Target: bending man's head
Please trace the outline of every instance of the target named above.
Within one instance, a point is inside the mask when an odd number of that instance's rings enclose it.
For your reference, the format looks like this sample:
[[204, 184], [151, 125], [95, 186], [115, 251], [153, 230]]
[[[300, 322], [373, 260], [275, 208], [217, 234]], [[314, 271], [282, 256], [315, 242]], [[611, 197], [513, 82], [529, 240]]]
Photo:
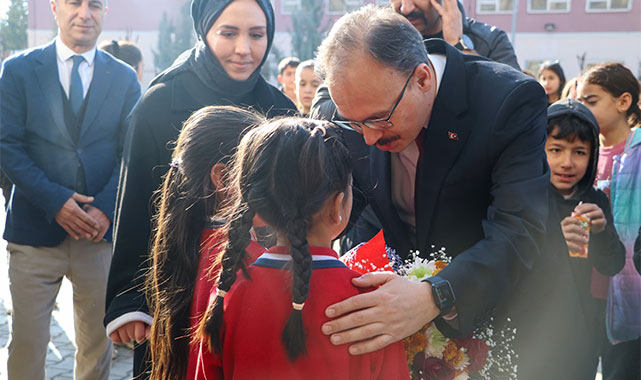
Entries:
[[[427, 124], [436, 92], [435, 76], [428, 59], [421, 35], [406, 19], [389, 8], [377, 8], [370, 5], [348, 14], [339, 19], [319, 48], [317, 60], [318, 71], [325, 79], [331, 96], [337, 107], [336, 119], [354, 121], [353, 126], [362, 133], [366, 142], [384, 150], [396, 152], [403, 150], [416, 138], [422, 127]], [[368, 123], [376, 119], [384, 119], [378, 123]]]

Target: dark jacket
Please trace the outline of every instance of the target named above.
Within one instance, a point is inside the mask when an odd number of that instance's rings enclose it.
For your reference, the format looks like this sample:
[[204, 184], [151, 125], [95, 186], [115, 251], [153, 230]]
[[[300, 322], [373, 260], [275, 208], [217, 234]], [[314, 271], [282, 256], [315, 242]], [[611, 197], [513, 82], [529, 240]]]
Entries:
[[[474, 50], [479, 55], [490, 59], [496, 62], [502, 63], [512, 67], [517, 70], [521, 71], [514, 49], [505, 32], [497, 27], [489, 25], [471, 18], [466, 17], [463, 4], [459, 1], [457, 4], [462, 17], [463, 33], [469, 37], [474, 44]], [[425, 39], [434, 38], [443, 38], [442, 32], [434, 35], [424, 36]]]
[[[9, 242], [33, 246], [57, 246], [69, 235], [55, 220], [56, 214], [74, 192], [94, 197], [93, 205], [113, 221], [113, 216], [121, 155], [128, 126], [126, 118], [140, 97], [140, 85], [132, 68], [100, 50], [96, 50], [93, 78], [85, 100], [84, 117], [79, 124], [77, 137], [73, 138], [63, 111], [64, 92], [59, 80], [55, 41], [45, 46], [37, 47], [9, 58], [3, 62], [0, 78], [0, 151], [2, 170], [15, 185], [8, 211], [4, 237]], [[104, 236], [111, 241], [111, 227]]]
[[[128, 312], [137, 311], [148, 312], [142, 289], [143, 276], [148, 264], [151, 230], [151, 219], [156, 210], [151, 196], [160, 186], [164, 175], [168, 169], [173, 148], [171, 142], [176, 140], [184, 122], [193, 112], [207, 105], [227, 105], [232, 104], [223, 99], [204, 86], [198, 77], [188, 70], [178, 74], [166, 82], [161, 82], [149, 88], [133, 112], [131, 133], [127, 143], [127, 154], [123, 163], [120, 181], [115, 224], [114, 252], [110, 272], [107, 293], [107, 309], [105, 324]], [[271, 105], [262, 107], [257, 104], [250, 104], [270, 117], [281, 115], [296, 109], [289, 99], [273, 86], [260, 80], [254, 92], [261, 99], [271, 99]]]
[[484, 319], [515, 284], [521, 272], [531, 268], [547, 218], [548, 171], [544, 154], [547, 100], [541, 86], [531, 78], [506, 66], [475, 56], [463, 54], [442, 40], [434, 39], [426, 42], [429, 53], [446, 54], [446, 66], [425, 134], [422, 159], [418, 164], [416, 186], [416, 235], [412, 234], [401, 220], [392, 202], [390, 153], [366, 145], [361, 134], [341, 129], [340, 134], [352, 155], [354, 185], [360, 191], [354, 191], [354, 219], [364, 203], [369, 203], [382, 223], [386, 242], [405, 258], [411, 250], [418, 250], [428, 255], [435, 248], [445, 247], [446, 253], [455, 259], [438, 275], [450, 282], [457, 298], [456, 305], [460, 330], [455, 331], [437, 320], [438, 327], [450, 336], [468, 335], [479, 320]]
[[479, 55], [490, 59], [496, 62], [502, 63], [512, 67], [517, 70], [521, 71], [514, 49], [505, 32], [498, 28], [465, 16], [462, 5], [459, 1], [459, 7], [463, 17], [463, 33], [469, 36], [474, 44], [474, 49]]
[[[595, 377], [598, 360], [598, 345], [596, 335], [603, 327], [595, 326], [593, 317], [598, 307], [590, 292], [590, 284], [593, 267], [605, 275], [614, 275], [624, 267], [625, 250], [615, 230], [609, 201], [606, 194], [592, 186], [596, 173], [599, 146], [597, 122], [588, 109], [574, 100], [563, 100], [549, 107], [548, 118], [570, 113], [580, 118], [584, 124], [592, 127], [591, 158], [584, 178], [577, 184], [573, 195], [565, 200], [551, 184], [549, 195], [549, 215], [542, 253], [536, 258], [532, 271], [518, 284], [507, 310], [517, 328], [515, 344], [519, 357], [517, 361], [520, 379], [581, 380]], [[604, 232], [590, 234], [587, 259], [571, 257], [561, 227], [561, 221], [572, 214], [579, 202], [596, 204], [603, 210], [607, 223]]]

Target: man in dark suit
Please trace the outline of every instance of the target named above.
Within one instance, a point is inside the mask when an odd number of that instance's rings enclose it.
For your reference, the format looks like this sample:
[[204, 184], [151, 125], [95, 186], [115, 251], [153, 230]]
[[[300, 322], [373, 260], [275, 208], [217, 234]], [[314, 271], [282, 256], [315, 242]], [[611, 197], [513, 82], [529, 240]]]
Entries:
[[63, 276], [73, 283], [74, 315], [77, 349], [74, 378], [87, 380], [108, 379], [111, 362], [111, 345], [102, 326], [107, 278], [111, 256], [111, 225], [114, 210], [121, 152], [126, 132], [126, 118], [140, 96], [140, 86], [133, 70], [95, 47], [106, 11], [106, 0], [51, 0], [51, 7], [59, 28], [59, 36], [48, 45], [32, 49], [7, 59], [3, 64], [0, 79], [0, 146], [2, 169], [14, 184], [8, 211], [4, 238], [8, 241], [10, 288], [13, 302], [12, 337], [9, 347], [8, 374], [10, 379], [44, 379], [51, 313]]
[[327, 309], [327, 315], [334, 319], [322, 327], [336, 345], [359, 341], [350, 347], [350, 353], [357, 354], [373, 351], [416, 332], [432, 319], [450, 337], [468, 334], [504, 300], [521, 274], [529, 268], [537, 251], [537, 241], [543, 233], [547, 211], [548, 170], [544, 153], [547, 101], [539, 84], [520, 72], [480, 57], [463, 54], [443, 40], [435, 39], [424, 44], [420, 35], [407, 20], [390, 9], [377, 9], [367, 6], [339, 20], [319, 49], [318, 62], [337, 108], [334, 120], [342, 128], [337, 132], [352, 153], [355, 190], [355, 218], [363, 204], [369, 203], [382, 223], [386, 241], [404, 258], [414, 249], [425, 255], [443, 246], [454, 261], [438, 275], [418, 283], [387, 273], [373, 273], [354, 280], [356, 286], [381, 286], [377, 290], [350, 298]]

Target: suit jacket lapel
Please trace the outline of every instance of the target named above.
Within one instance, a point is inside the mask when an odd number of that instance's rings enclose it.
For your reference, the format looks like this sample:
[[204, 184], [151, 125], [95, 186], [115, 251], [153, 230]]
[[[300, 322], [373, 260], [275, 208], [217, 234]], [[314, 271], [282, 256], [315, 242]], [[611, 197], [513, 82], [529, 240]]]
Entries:
[[109, 62], [105, 59], [104, 54], [98, 48], [95, 57], [95, 65], [90, 87], [90, 91], [88, 93], [87, 106], [84, 118], [82, 122], [78, 140], [80, 140], [89, 127], [93, 122], [102, 107], [105, 100], [110, 91], [112, 85], [110, 67]]
[[441, 40], [434, 40], [426, 41], [426, 47], [430, 54], [446, 54], [446, 66], [428, 125], [423, 142], [423, 154], [422, 159], [417, 168], [417, 174], [415, 200], [417, 241], [419, 250], [428, 250], [428, 239], [434, 216], [434, 211], [445, 180], [451, 168], [462, 150], [469, 135], [469, 128], [473, 125], [464, 112], [467, 110], [466, 75], [462, 53]]
[[35, 67], [35, 72], [47, 103], [50, 109], [52, 118], [56, 127], [60, 129], [63, 135], [69, 144], [73, 144], [73, 141], [66, 125], [63, 112], [62, 91], [58, 71], [55, 43], [55, 41], [44, 48], [38, 59], [39, 66]]

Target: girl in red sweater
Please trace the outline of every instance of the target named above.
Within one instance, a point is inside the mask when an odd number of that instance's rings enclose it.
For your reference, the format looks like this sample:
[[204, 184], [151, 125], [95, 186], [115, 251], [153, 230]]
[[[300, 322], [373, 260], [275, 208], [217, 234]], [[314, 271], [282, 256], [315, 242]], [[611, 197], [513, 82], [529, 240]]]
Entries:
[[[156, 227], [152, 254], [152, 264], [147, 277], [147, 293], [153, 317], [150, 338], [152, 361], [151, 380], [194, 378], [199, 345], [191, 343], [191, 336], [209, 302], [209, 296], [219, 269], [214, 261], [224, 244], [227, 235], [221, 230], [222, 220], [218, 215], [226, 195], [224, 188], [224, 174], [229, 161], [239, 142], [244, 130], [263, 121], [262, 117], [251, 112], [228, 106], [209, 107], [195, 112], [185, 123], [176, 143], [171, 166], [158, 193], [159, 212], [155, 220]], [[247, 230], [246, 239], [246, 260], [251, 262], [265, 250], [251, 239]]]
[[[323, 312], [327, 306], [362, 292], [351, 284], [351, 279], [360, 275], [346, 267], [331, 248], [331, 243], [347, 225], [352, 205], [351, 174], [349, 153], [344, 145], [326, 134], [331, 124], [319, 121], [295, 118], [286, 118], [270, 122], [250, 131], [242, 140], [235, 157], [232, 172], [228, 231], [229, 239], [222, 255], [222, 268], [214, 301], [201, 321], [201, 332], [204, 338], [199, 355], [213, 359], [198, 362], [197, 379], [409, 379], [408, 369], [402, 342], [370, 354], [355, 356], [349, 354], [346, 346], [334, 346], [321, 331], [321, 325], [329, 320]], [[250, 266], [245, 265], [247, 235], [256, 214], [276, 231], [277, 245], [261, 256]], [[211, 357], [210, 348], [217, 354]]]

